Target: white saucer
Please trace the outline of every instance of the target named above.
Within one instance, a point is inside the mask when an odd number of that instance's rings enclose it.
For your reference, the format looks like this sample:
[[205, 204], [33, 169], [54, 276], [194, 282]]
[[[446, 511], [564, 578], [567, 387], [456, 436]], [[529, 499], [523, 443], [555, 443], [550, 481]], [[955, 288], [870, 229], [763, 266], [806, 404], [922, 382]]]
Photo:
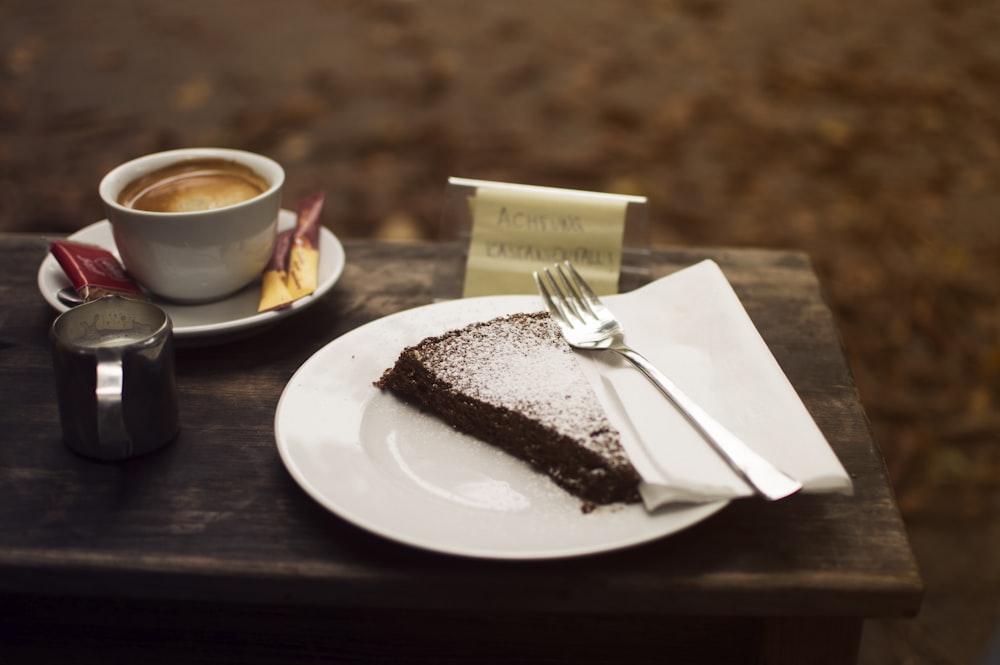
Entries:
[[[179, 346], [191, 346], [215, 344], [245, 336], [309, 306], [328, 291], [338, 280], [345, 266], [346, 258], [342, 244], [327, 228], [320, 227], [320, 249], [319, 282], [316, 292], [297, 301], [285, 309], [261, 313], [257, 311], [260, 295], [260, 280], [256, 281], [230, 297], [216, 302], [199, 305], [184, 305], [153, 299], [172, 319], [175, 338]], [[37, 282], [39, 290], [47, 302], [60, 313], [70, 308], [56, 297], [60, 290], [72, 284], [54, 257], [50, 253], [40, 265]], [[68, 237], [72, 241], [97, 245], [118, 254], [113, 238], [110, 223], [105, 219], [84, 228]], [[297, 215], [294, 211], [280, 210], [279, 231], [294, 227]]]
[[381, 391], [373, 385], [404, 347], [432, 334], [502, 314], [540, 309], [540, 299], [530, 296], [495, 296], [449, 301], [408, 310], [376, 320], [338, 337], [309, 358], [287, 383], [275, 412], [275, 439], [281, 459], [296, 482], [323, 507], [357, 526], [398, 542], [433, 551], [491, 559], [548, 559], [606, 552], [650, 541], [682, 530], [713, 515], [729, 503], [679, 504], [648, 512], [639, 504], [603, 506], [585, 514], [579, 500], [518, 460]]

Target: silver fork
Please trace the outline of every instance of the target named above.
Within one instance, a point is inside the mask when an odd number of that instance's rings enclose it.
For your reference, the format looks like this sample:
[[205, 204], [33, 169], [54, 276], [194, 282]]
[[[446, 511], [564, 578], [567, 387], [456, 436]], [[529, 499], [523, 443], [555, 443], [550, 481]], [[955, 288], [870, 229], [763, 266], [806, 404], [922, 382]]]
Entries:
[[588, 350], [606, 349], [619, 353], [641, 371], [685, 416], [689, 421], [740, 476], [765, 498], [775, 500], [789, 496], [802, 488], [801, 483], [787, 475], [757, 453], [692, 400], [642, 355], [625, 344], [623, 328], [612, 313], [601, 301], [569, 261], [554, 266], [558, 281], [548, 268], [543, 269], [544, 277], [536, 271], [533, 276], [539, 291], [551, 315], [560, 327], [567, 342], [573, 347]]

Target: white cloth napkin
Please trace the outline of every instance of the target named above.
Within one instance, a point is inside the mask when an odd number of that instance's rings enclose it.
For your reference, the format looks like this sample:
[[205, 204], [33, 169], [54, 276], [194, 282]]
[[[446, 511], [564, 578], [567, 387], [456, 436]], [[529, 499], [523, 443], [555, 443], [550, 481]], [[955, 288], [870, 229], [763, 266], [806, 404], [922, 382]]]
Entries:
[[[806, 492], [852, 492], [851, 480], [766, 345], [716, 262], [704, 261], [628, 293], [604, 299], [625, 327], [627, 344], [644, 355], [700, 405], [756, 451], [803, 484]], [[639, 489], [648, 510], [670, 503], [705, 502], [748, 496], [754, 491], [742, 480], [645, 376], [613, 352], [579, 351], [577, 357], [614, 425], [619, 429], [627, 453], [643, 480]]]

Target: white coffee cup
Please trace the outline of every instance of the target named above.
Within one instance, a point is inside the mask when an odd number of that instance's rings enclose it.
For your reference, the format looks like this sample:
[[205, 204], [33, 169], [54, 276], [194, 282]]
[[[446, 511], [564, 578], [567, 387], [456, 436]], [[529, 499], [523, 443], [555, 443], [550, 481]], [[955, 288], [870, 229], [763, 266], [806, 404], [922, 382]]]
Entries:
[[[196, 304], [219, 300], [241, 289], [260, 276], [271, 255], [275, 239], [285, 176], [281, 165], [267, 157], [246, 151], [218, 148], [187, 148], [146, 155], [120, 165], [109, 172], [100, 182], [99, 192], [105, 206], [119, 254], [130, 275], [153, 294], [182, 304]], [[223, 198], [182, 202], [168, 209], [140, 209], [119, 199], [126, 187], [144, 177], [176, 164], [188, 167], [207, 163], [235, 164], [259, 176], [261, 192], [235, 203]]]

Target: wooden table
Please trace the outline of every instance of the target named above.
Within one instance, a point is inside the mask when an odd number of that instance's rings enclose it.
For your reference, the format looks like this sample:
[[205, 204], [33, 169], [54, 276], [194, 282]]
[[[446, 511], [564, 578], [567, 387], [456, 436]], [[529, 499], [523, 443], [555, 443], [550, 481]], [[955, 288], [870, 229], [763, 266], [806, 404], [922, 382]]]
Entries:
[[54, 313], [37, 292], [36, 275], [51, 238], [34, 235], [0, 235], [0, 476], [0, 649], [2, 662], [218, 662], [633, 663], [854, 663], [864, 618], [915, 615], [923, 588], [878, 448], [873, 440], [831, 316], [807, 258], [797, 253], [749, 250], [655, 249], [655, 277], [709, 257], [720, 263], [771, 349], [856, 483], [852, 497], [804, 495], [773, 504], [745, 499], [684, 532], [627, 550], [573, 559], [533, 562], [473, 560], [421, 551], [368, 534], [323, 509], [295, 484], [278, 457], [272, 431], [276, 403], [291, 374], [327, 341], [377, 317], [429, 302], [433, 267], [454, 254], [447, 245], [346, 242], [348, 265], [340, 282], [314, 306], [248, 339], [216, 347], [180, 349], [177, 367], [183, 430], [176, 442], [150, 456], [118, 464], [95, 463], [74, 455], [61, 443], [47, 335]]

